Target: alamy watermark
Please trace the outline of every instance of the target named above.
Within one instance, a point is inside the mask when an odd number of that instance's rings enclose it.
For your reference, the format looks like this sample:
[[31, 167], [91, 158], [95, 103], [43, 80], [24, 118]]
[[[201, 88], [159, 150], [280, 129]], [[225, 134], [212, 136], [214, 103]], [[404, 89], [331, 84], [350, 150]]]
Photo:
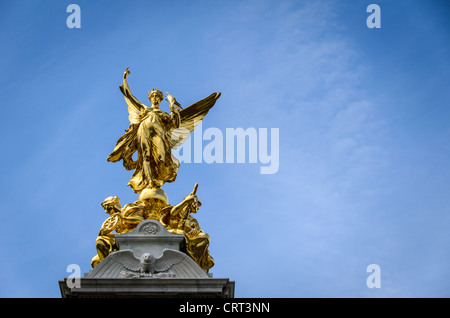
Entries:
[[71, 13], [67, 18], [66, 20], [66, 24], [68, 28], [81, 28], [81, 9], [79, 5], [75, 4], [69, 4], [66, 9], [66, 12]]
[[381, 288], [381, 269], [379, 265], [377, 264], [371, 264], [367, 266], [366, 272], [371, 273], [367, 278], [366, 283], [367, 287], [370, 288]]
[[81, 286], [80, 277], [81, 279], [81, 269], [79, 265], [75, 264], [69, 264], [67, 267], [66, 272], [71, 274], [67, 277], [66, 281], [67, 287], [72, 288], [80, 288]]
[[279, 128], [270, 128], [270, 135], [268, 128], [255, 128], [251, 127], [246, 129], [240, 127], [236, 128], [226, 128], [224, 133], [220, 128], [211, 127], [204, 130], [200, 121], [191, 136], [179, 147], [173, 150], [174, 155], [183, 163], [243, 163], [260, 164], [260, 174], [274, 174], [278, 172], [279, 166]]
[[366, 22], [367, 27], [371, 29], [376, 28], [381, 28], [381, 9], [379, 5], [375, 4], [371, 4], [367, 6], [366, 12], [371, 14], [367, 17]]
[[[371, 29], [376, 28], [381, 28], [381, 7], [377, 4], [369, 4], [366, 9], [366, 12], [371, 14], [366, 18], [366, 23], [367, 27]], [[75, 4], [69, 4], [66, 9], [66, 13], [71, 13], [66, 20], [66, 24], [68, 28], [81, 28], [81, 9], [79, 5]]]

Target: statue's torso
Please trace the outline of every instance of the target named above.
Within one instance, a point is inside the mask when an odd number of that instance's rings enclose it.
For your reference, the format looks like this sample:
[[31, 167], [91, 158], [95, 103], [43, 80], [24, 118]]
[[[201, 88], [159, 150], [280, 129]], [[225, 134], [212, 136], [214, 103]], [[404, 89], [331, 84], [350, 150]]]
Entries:
[[158, 136], [162, 138], [164, 137], [165, 127], [164, 122], [165, 124], [167, 114], [162, 111], [158, 109], [154, 110], [150, 108], [148, 108], [146, 113], [140, 125], [138, 134], [144, 137], [149, 137]]

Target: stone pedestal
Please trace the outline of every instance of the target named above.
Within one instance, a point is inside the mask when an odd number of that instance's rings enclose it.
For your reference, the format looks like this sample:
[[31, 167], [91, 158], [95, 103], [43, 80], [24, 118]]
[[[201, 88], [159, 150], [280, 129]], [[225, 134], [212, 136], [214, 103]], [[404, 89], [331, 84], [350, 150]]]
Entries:
[[62, 297], [66, 298], [75, 297], [119, 297], [123, 298], [134, 297], [207, 297], [230, 298], [234, 297], [234, 282], [226, 278], [214, 278], [198, 266], [196, 262], [183, 252], [184, 236], [168, 232], [161, 223], [155, 220], [144, 220], [132, 232], [116, 235], [116, 244], [119, 250], [110, 254], [80, 280], [80, 286], [70, 288], [66, 278], [59, 282]]
[[93, 278], [81, 278], [81, 288], [67, 288], [66, 279], [59, 282], [62, 297], [65, 298], [154, 298], [197, 298], [201, 297], [222, 298], [234, 298], [234, 282], [229, 281], [229, 279], [212, 278], [200, 279], [187, 279], [165, 278], [154, 279], [148, 278], [139, 279], [115, 278], [110, 279], [106, 278], [97, 279]]

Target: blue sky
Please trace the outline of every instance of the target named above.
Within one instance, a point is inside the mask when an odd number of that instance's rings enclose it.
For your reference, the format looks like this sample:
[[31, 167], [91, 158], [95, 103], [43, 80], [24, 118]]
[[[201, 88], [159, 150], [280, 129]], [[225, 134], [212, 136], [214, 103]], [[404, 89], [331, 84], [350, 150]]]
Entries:
[[[155, 87], [173, 94], [184, 107], [218, 90], [223, 94], [203, 122], [203, 128], [279, 128], [279, 171], [274, 174], [260, 174], [260, 163], [182, 163], [176, 182], [162, 187], [175, 205], [199, 182], [198, 195], [203, 204], [196, 216], [204, 230], [211, 235], [210, 251], [217, 264], [210, 270], [215, 277], [228, 277], [236, 282], [236, 297], [450, 297], [450, 261], [448, 228], [450, 224], [450, 121], [449, 6], [445, 1], [266, 1], [119, 1], [46, 1], [13, 1], [0, 4], [1, 77], [0, 84], [2, 94], [0, 188], [3, 217], [1, 224], [0, 297], [60, 297], [58, 281], [67, 276], [68, 264], [79, 264], [83, 273], [90, 269], [90, 259], [96, 254], [94, 241], [105, 216], [100, 204], [106, 196], [117, 195], [123, 204], [135, 201], [138, 196], [126, 185], [132, 175], [119, 164], [105, 161], [129, 123], [126, 105], [118, 88], [125, 68], [130, 67], [129, 83], [134, 95], [145, 103], [147, 92]], [[70, 29], [66, 27], [67, 7], [72, 2], [81, 7], [81, 29]], [[381, 7], [381, 29], [368, 29], [366, 7], [373, 2]], [[368, 264], [378, 264], [381, 269], [381, 289], [371, 289], [366, 286]]]

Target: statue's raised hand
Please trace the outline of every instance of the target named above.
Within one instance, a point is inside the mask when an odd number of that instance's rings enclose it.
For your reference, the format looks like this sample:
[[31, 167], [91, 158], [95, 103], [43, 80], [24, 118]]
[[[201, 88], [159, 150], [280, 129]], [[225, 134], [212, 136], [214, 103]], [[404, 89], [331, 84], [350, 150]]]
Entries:
[[167, 92], [166, 91], [166, 96], [165, 98], [169, 103], [172, 107], [174, 105], [176, 101], [175, 97], [174, 97], [170, 94]]
[[124, 73], [123, 77], [124, 81], [128, 76], [130, 73], [129, 69], [127, 68], [129, 67], [127, 67]]

